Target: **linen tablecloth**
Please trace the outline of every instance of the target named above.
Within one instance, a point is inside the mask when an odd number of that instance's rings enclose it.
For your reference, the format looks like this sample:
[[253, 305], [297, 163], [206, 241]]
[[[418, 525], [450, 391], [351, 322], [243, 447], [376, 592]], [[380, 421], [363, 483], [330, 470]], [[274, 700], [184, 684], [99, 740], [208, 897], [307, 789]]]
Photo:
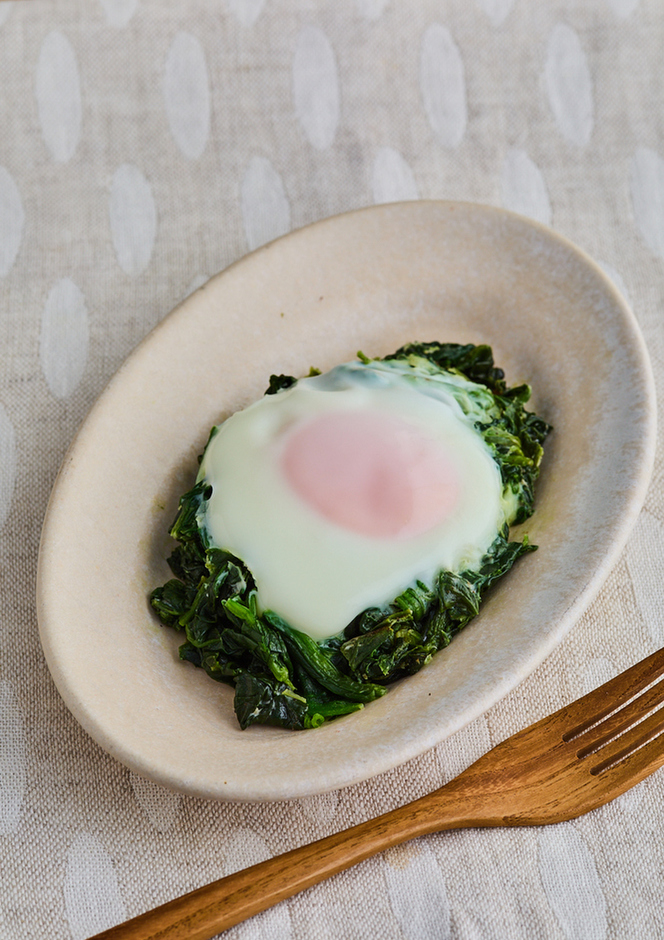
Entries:
[[[624, 553], [595, 601], [560, 646], [518, 689], [450, 740], [393, 772], [340, 792], [276, 804], [225, 804], [180, 796], [132, 773], [101, 750], [72, 719], [50, 678], [40, 646], [35, 613], [35, 576], [41, 522], [60, 461], [90, 407], [133, 347], [188, 293], [251, 249], [314, 220], [375, 203], [423, 198], [467, 200], [508, 207], [552, 226], [596, 258], [631, 304], [647, 341], [661, 397], [664, 339], [664, 6], [657, 0], [99, 0], [20, 0], [0, 3], [0, 608], [0, 938], [82, 938], [236, 869], [387, 810], [439, 786], [500, 740], [637, 661], [664, 643], [664, 461], [660, 447], [646, 503]], [[537, 829], [451, 832], [418, 840], [373, 859], [230, 931], [228, 937], [284, 940], [478, 938], [639, 938], [664, 936], [661, 916], [664, 882], [664, 772], [659, 772], [613, 803], [573, 822]]]

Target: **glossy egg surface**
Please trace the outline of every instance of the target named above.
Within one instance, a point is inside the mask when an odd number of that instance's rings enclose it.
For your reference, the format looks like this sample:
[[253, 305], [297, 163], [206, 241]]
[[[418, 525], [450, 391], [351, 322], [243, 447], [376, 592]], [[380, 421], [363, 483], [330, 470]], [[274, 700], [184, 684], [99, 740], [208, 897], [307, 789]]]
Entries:
[[199, 522], [210, 544], [229, 551], [244, 561], [256, 579], [259, 607], [275, 611], [291, 625], [320, 641], [337, 634], [365, 608], [383, 606], [417, 579], [430, 584], [439, 570], [463, 571], [476, 567], [506, 521], [510, 523], [513, 507], [504, 490], [498, 466], [476, 426], [477, 420], [490, 421], [493, 399], [486, 389], [456, 374], [416, 369], [404, 361], [373, 361], [342, 364], [326, 374], [307, 378], [236, 413], [217, 429], [207, 446], [198, 476], [211, 486], [209, 498], [203, 505]]

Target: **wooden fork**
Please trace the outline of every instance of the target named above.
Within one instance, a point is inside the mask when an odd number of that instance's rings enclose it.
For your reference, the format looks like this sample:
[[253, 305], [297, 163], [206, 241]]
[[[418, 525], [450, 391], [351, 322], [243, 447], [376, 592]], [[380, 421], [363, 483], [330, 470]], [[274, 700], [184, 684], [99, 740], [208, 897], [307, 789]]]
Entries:
[[287, 898], [390, 847], [425, 834], [454, 828], [539, 825], [569, 820], [609, 802], [664, 764], [664, 712], [654, 711], [664, 700], [664, 679], [652, 685], [664, 672], [664, 648], [589, 694], [502, 742], [442, 788], [409, 804], [354, 827], [293, 850], [222, 879], [95, 936], [92, 940], [205, 940]]

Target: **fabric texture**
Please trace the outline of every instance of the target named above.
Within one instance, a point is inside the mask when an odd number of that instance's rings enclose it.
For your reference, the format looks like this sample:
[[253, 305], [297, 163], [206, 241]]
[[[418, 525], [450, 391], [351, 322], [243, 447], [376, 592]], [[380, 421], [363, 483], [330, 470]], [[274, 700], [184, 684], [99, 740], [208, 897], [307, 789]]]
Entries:
[[[39, 642], [34, 597], [40, 527], [60, 462], [90, 407], [130, 351], [184, 296], [251, 249], [304, 224], [372, 203], [421, 198], [448, 198], [502, 205], [551, 225], [597, 260], [634, 307], [652, 359], [660, 402], [664, 391], [664, 14], [657, 0], [215, 0], [1, 0], [0, 5], [0, 442], [0, 939], [80, 939], [239, 868], [388, 810], [441, 785], [500, 740], [604, 681], [664, 643], [664, 459], [659, 446], [652, 486], [626, 550], [595, 601], [555, 652], [515, 691], [454, 737], [403, 767], [350, 789], [298, 801], [262, 805], [214, 803], [177, 795], [126, 770], [89, 738], [66, 709], [49, 675]], [[664, 937], [660, 913], [664, 881], [664, 774], [660, 771], [610, 805], [558, 827], [454, 832], [427, 837], [385, 853], [231, 930], [226, 936], [248, 940], [444, 940]]]

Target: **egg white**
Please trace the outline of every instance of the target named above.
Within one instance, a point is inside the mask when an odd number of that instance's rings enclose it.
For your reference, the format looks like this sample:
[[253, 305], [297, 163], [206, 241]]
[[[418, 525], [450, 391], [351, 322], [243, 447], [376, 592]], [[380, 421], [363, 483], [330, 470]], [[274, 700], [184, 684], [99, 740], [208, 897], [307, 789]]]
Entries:
[[[324, 375], [300, 380], [289, 389], [265, 397], [227, 420], [217, 431], [206, 448], [199, 475], [213, 490], [198, 519], [212, 545], [232, 552], [246, 563], [256, 580], [259, 607], [274, 610], [291, 625], [320, 641], [339, 633], [365, 608], [385, 605], [417, 579], [431, 583], [439, 570], [463, 571], [476, 568], [505, 522], [510, 522], [513, 509], [508, 492], [504, 492], [499, 468], [474, 423], [473, 410], [477, 401], [490, 413], [493, 401], [486, 390], [456, 375], [424, 374], [400, 361], [340, 365]], [[295, 493], [281, 470], [280, 457], [289, 435], [315, 415], [346, 410], [369, 409], [397, 416], [442, 444], [454, 466], [461, 487], [453, 512], [431, 529], [405, 539], [372, 538], [329, 521]]]

